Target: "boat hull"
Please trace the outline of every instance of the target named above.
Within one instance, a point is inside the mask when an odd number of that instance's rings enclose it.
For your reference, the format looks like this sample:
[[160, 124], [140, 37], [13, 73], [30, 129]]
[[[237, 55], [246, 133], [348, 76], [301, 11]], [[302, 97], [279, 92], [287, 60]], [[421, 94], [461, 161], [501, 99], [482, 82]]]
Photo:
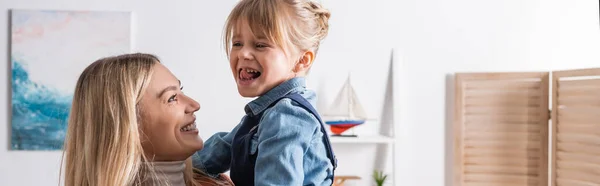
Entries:
[[326, 121], [325, 123], [329, 125], [332, 133], [339, 136], [344, 132], [349, 129], [362, 124], [366, 121], [362, 120], [338, 120], [336, 121]]

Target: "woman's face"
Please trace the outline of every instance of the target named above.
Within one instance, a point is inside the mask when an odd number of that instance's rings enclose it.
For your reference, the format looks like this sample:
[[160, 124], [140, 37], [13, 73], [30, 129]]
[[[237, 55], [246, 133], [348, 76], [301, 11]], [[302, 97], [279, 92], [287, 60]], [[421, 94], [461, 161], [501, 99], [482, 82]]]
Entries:
[[184, 160], [203, 147], [203, 141], [198, 135], [195, 120], [196, 118], [194, 113], [199, 110], [200, 106], [198, 102], [185, 95], [182, 91], [180, 82], [166, 67], [159, 63], [154, 66], [154, 72], [147, 88], [138, 106], [140, 114], [139, 117], [141, 130], [140, 135], [145, 155], [153, 161], [177, 161]]

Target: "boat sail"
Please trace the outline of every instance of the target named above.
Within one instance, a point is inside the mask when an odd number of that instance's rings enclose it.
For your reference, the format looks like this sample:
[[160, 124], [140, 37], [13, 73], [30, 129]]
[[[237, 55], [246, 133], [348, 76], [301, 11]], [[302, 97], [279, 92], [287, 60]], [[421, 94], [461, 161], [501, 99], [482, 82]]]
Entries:
[[355, 126], [363, 124], [367, 120], [367, 116], [360, 102], [357, 97], [353, 87], [351, 86], [350, 77], [349, 75], [342, 89], [338, 93], [336, 98], [330, 108], [323, 113], [323, 117], [326, 124], [330, 125], [331, 131], [335, 136], [357, 136], [355, 135], [342, 135], [343, 132]]

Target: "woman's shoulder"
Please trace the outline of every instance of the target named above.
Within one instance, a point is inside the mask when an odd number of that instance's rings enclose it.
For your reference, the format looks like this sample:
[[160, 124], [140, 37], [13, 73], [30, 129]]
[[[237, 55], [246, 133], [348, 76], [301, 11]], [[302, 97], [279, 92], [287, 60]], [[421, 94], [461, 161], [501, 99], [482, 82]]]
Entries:
[[194, 180], [202, 186], [234, 186], [234, 185], [231, 179], [225, 174], [219, 174], [218, 177], [214, 178], [205, 174], [199, 173], [201, 174], [196, 174], [195, 178]]
[[232, 181], [228, 175], [221, 173], [217, 179], [218, 179], [227, 183], [226, 185], [230, 185], [232, 186], [234, 185]]

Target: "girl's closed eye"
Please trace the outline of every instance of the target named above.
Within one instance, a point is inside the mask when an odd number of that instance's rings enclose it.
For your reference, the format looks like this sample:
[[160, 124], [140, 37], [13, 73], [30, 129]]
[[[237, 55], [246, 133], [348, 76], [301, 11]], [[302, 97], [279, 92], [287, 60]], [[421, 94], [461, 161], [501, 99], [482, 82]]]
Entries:
[[264, 48], [269, 47], [269, 45], [262, 43], [257, 43], [256, 46], [258, 48]]

